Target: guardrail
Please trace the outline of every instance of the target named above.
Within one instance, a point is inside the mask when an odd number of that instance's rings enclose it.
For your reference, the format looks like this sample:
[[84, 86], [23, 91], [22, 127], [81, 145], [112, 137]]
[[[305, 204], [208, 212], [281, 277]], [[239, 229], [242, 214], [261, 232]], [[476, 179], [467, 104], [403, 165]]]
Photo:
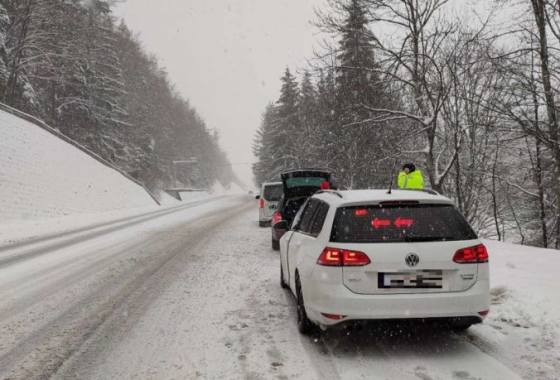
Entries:
[[154, 200], [156, 204], [161, 205], [157, 198], [145, 185], [124, 171], [84, 146], [73, 140], [56, 129], [48, 125], [42, 120], [3, 103], [0, 102], [0, 110], [4, 111], [29, 122], [43, 129], [66, 142], [85, 153], [105, 166], [116, 171], [127, 179], [135, 183], [144, 189], [150, 196]]
[[172, 189], [165, 189], [164, 191], [171, 196], [176, 199], [180, 201], [182, 201], [181, 192], [203, 192], [207, 190], [200, 189], [182, 188], [174, 188]]

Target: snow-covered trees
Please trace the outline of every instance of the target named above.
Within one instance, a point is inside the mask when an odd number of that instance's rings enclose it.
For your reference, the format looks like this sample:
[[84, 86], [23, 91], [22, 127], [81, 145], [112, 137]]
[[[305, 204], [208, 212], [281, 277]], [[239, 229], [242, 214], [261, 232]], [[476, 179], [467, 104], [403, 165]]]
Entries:
[[[43, 119], [67, 135], [123, 169], [152, 188], [174, 185], [177, 176], [180, 182], [193, 186], [206, 186], [218, 178], [224, 182], [232, 181], [233, 175], [226, 157], [220, 149], [215, 134], [208, 130], [199, 116], [174, 90], [154, 58], [148, 56], [124, 24], [117, 26], [111, 12], [111, 0], [1, 0], [0, 5], [0, 100]], [[194, 167], [175, 167], [173, 162], [197, 156], [199, 164]]]
[[253, 146], [253, 154], [257, 157], [257, 161], [253, 166], [253, 172], [255, 176], [255, 183], [260, 184], [277, 179], [278, 174], [283, 168], [282, 163], [276, 160], [275, 159], [275, 138], [274, 134], [275, 130], [274, 125], [276, 117], [276, 109], [273, 104], [269, 104], [266, 109], [263, 115], [261, 124], [254, 139]]
[[[402, 163], [413, 161], [424, 171], [429, 186], [453, 198], [467, 219], [483, 234], [501, 239], [516, 239], [524, 243], [560, 247], [560, 130], [558, 118], [560, 89], [560, 11], [558, 1], [546, 0], [501, 1], [515, 16], [510, 26], [498, 20], [497, 13], [491, 6], [483, 18], [479, 8], [471, 12], [474, 16], [468, 26], [457, 14], [457, 7], [463, 7], [462, 12], [469, 12], [467, 3], [441, 0], [330, 0], [330, 10], [319, 13], [319, 26], [332, 37], [312, 62], [314, 108], [303, 105], [303, 93], [309, 93], [310, 74], [304, 75], [300, 92], [299, 127], [311, 135], [297, 134], [297, 145], [306, 147], [297, 156], [296, 163], [332, 168], [341, 187], [360, 188], [385, 186], [393, 162]], [[256, 146], [270, 145], [275, 162], [281, 162], [294, 153], [273, 136], [280, 134], [274, 113], [270, 111], [266, 120], [268, 140], [263, 134]], [[258, 155], [259, 182], [270, 172], [263, 155]]]
[[1, 1], [0, 4], [0, 94], [4, 93], [7, 80], [7, 59], [6, 40], [8, 33], [8, 29], [10, 21], [8, 13]]
[[375, 119], [383, 115], [371, 109], [388, 109], [392, 102], [386, 87], [388, 83], [381, 78], [374, 48], [375, 38], [368, 26], [369, 22], [366, 5], [363, 0], [351, 0], [341, 4], [342, 20], [339, 24], [331, 20], [329, 25], [341, 34], [335, 70], [336, 92], [336, 128], [331, 130], [329, 136], [334, 137], [333, 145], [339, 148], [335, 151], [339, 153], [332, 166], [339, 175], [339, 181], [351, 188], [366, 188], [381, 184], [382, 173], [387, 171], [380, 160], [390, 152], [383, 148], [391, 139], [391, 134], [386, 123], [379, 122]]
[[342, 7], [343, 20], [341, 25], [331, 26], [340, 31], [339, 52], [332, 57], [339, 63], [333, 67], [325, 67], [318, 70], [316, 81], [309, 71], [304, 72], [300, 87], [289, 70], [283, 75], [281, 92], [278, 102], [267, 109], [262, 127], [258, 135], [256, 152], [260, 162], [254, 167], [258, 183], [262, 181], [262, 172], [273, 178], [283, 170], [292, 167], [319, 167], [328, 168], [336, 172], [339, 185], [345, 187], [372, 187], [387, 181], [386, 163], [378, 161], [390, 152], [388, 146], [380, 142], [394, 139], [395, 133], [383, 123], [372, 124], [376, 114], [366, 107], [385, 107], [392, 103], [391, 95], [377, 73], [371, 69], [377, 67], [373, 46], [373, 37], [368, 28], [368, 20], [362, 0], [353, 0]]

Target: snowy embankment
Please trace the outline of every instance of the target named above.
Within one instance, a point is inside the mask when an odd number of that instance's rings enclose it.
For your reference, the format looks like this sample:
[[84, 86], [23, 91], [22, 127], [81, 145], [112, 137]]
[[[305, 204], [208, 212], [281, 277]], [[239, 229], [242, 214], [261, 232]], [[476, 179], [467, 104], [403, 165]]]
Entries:
[[560, 378], [560, 251], [556, 250], [535, 248], [492, 241], [484, 241], [490, 252], [491, 284], [492, 305], [490, 313], [484, 324], [472, 328], [468, 336], [472, 341], [484, 351], [508, 364], [525, 378], [548, 379]]
[[183, 202], [179, 202], [166, 195], [161, 195], [159, 206], [151, 194], [140, 185], [92, 155], [64, 140], [51, 131], [4, 111], [0, 112], [0, 246], [56, 233], [62, 233], [109, 221], [146, 213], [209, 197], [207, 192], [196, 192], [184, 194]]

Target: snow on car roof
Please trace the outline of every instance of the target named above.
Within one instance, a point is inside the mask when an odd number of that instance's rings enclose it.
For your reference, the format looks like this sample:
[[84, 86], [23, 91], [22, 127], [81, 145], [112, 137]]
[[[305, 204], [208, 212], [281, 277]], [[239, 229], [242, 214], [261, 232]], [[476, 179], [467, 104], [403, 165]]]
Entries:
[[449, 198], [430, 190], [425, 191], [419, 190], [392, 190], [391, 194], [388, 194], [387, 189], [376, 189], [372, 190], [355, 190], [333, 191], [326, 191], [316, 194], [315, 197], [325, 200], [329, 203], [338, 206], [359, 204], [376, 203], [384, 201], [418, 201], [422, 203], [443, 203], [454, 204]]

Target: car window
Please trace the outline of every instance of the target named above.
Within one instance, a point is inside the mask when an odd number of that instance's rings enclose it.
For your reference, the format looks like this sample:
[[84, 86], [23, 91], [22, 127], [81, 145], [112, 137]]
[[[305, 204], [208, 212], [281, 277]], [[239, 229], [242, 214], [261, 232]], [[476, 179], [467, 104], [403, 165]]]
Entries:
[[451, 205], [419, 204], [415, 205], [384, 206], [362, 206], [344, 207], [337, 210], [331, 234], [331, 242], [362, 243], [430, 241], [453, 241], [477, 239], [476, 235], [461, 214]]
[[[293, 229], [298, 225], [300, 220], [301, 220], [302, 210], [303, 212], [304, 207], [301, 207], [295, 215], [291, 223], [291, 227], [289, 228]], [[286, 220], [286, 218], [283, 219]]]
[[310, 199], [305, 206], [305, 208], [302, 213], [300, 221], [296, 227], [297, 230], [304, 233], [310, 233], [311, 222], [313, 218], [314, 214], [319, 203], [317, 199]]
[[288, 188], [299, 187], [320, 187], [321, 183], [325, 181], [325, 177], [294, 177], [286, 179], [286, 184]]
[[263, 194], [263, 198], [268, 201], [279, 201], [282, 196], [283, 192], [283, 188], [281, 183], [276, 185], [265, 185], [264, 188]]
[[295, 216], [307, 199], [306, 197], [301, 197], [297, 198], [283, 199], [279, 208], [283, 215], [283, 219], [287, 221], [291, 224]]
[[324, 224], [329, 208], [328, 204], [324, 202], [320, 202], [318, 206], [314, 216], [311, 222], [310, 230], [310, 234], [316, 237], [321, 233]]

